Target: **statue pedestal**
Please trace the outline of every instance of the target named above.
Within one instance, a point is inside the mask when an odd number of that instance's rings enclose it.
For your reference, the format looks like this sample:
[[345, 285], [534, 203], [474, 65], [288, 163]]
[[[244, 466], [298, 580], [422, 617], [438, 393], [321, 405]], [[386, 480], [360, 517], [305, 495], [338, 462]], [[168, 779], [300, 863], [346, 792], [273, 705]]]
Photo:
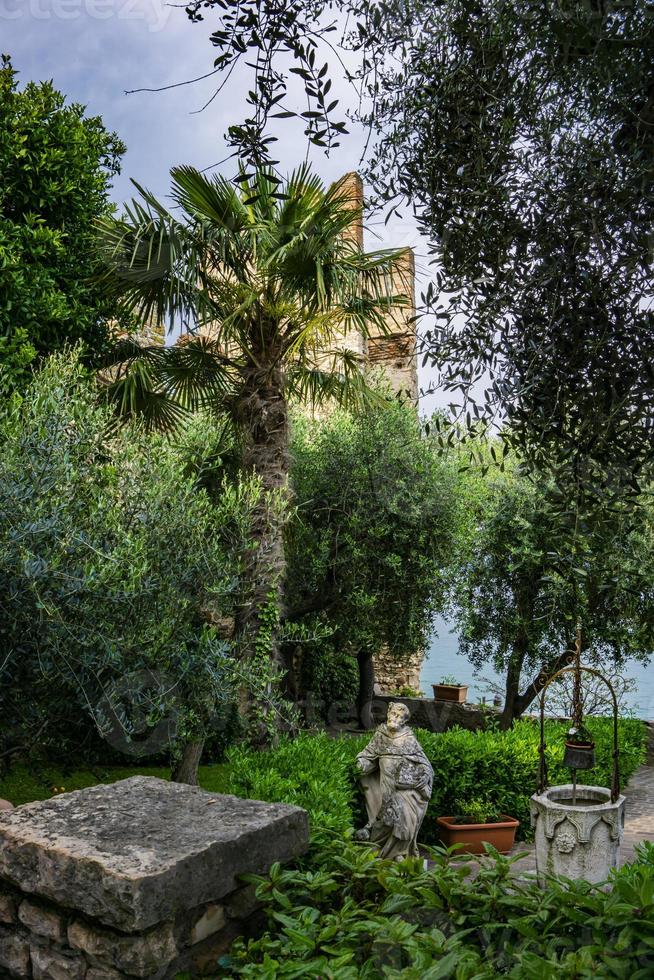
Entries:
[[621, 795], [615, 803], [611, 802], [609, 789], [579, 784], [576, 789], [576, 804], [572, 804], [573, 784], [552, 787], [531, 797], [531, 825], [535, 829], [536, 863], [539, 880], [550, 874], [597, 883], [607, 880], [611, 868], [618, 868], [620, 844], [623, 838], [625, 797]]

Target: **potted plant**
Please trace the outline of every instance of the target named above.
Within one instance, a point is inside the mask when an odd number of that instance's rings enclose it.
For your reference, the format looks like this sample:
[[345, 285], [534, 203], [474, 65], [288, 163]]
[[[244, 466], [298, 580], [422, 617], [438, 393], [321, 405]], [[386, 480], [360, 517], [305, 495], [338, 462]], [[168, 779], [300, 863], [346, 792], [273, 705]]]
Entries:
[[595, 766], [595, 743], [587, 729], [581, 724], [570, 729], [566, 736], [565, 745], [564, 766], [573, 769], [589, 769]]
[[459, 848], [463, 853], [480, 854], [484, 853], [484, 844], [488, 843], [504, 854], [509, 853], [514, 844], [516, 831], [519, 825], [519, 820], [498, 812], [497, 806], [484, 799], [472, 798], [465, 801], [457, 801], [456, 806], [459, 816], [442, 816], [437, 818], [441, 841], [445, 846], [450, 847], [456, 844], [463, 845]]
[[432, 684], [435, 700], [445, 701], [459, 703], [465, 703], [467, 698], [468, 686], [459, 683], [455, 677], [448, 675], [441, 678], [440, 684]]

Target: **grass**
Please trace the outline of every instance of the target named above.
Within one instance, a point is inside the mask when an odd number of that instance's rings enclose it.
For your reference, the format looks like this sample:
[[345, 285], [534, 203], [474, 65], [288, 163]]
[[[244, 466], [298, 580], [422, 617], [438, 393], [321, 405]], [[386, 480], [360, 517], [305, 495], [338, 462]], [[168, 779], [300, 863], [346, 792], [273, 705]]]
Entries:
[[[16, 806], [38, 800], [49, 799], [61, 792], [68, 792], [101, 783], [109, 784], [136, 775], [144, 775], [167, 779], [171, 778], [169, 768], [143, 767], [100, 767], [94, 770], [82, 769], [64, 772], [56, 767], [46, 766], [33, 769], [23, 766], [17, 766], [0, 781], [0, 798], [7, 799]], [[214, 792], [228, 792], [230, 769], [228, 763], [200, 766], [199, 777], [200, 784], [204, 789]]]

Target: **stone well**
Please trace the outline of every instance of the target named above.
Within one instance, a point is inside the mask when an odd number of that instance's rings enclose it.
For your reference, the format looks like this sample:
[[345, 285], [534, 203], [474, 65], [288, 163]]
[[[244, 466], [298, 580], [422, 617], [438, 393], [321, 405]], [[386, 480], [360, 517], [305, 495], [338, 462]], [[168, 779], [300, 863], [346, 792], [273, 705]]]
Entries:
[[574, 788], [571, 783], [550, 788], [531, 797], [531, 823], [535, 830], [536, 865], [539, 878], [552, 874], [599, 884], [607, 879], [612, 868], [618, 867], [620, 846], [623, 834], [625, 797], [620, 795], [615, 802], [611, 802], [611, 792], [603, 787], [580, 785], [576, 787], [576, 806], [571, 803]]
[[292, 859], [308, 847], [308, 817], [299, 807], [240, 799], [150, 777], [135, 777], [110, 785], [101, 785], [0, 813], [0, 976], [44, 980], [117, 980], [122, 977], [166, 980], [185, 970], [194, 973], [214, 964], [238, 934], [249, 934], [257, 927], [257, 906], [252, 890], [237, 880], [244, 873], [265, 873], [273, 862]]

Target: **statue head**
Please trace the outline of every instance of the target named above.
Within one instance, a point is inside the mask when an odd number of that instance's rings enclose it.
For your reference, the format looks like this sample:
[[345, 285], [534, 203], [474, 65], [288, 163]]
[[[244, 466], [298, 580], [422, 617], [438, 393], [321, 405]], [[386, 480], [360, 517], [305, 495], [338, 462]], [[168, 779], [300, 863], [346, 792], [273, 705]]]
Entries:
[[391, 702], [388, 707], [386, 727], [389, 732], [394, 733], [401, 731], [405, 727], [410, 715], [410, 711], [406, 704], [399, 702]]

